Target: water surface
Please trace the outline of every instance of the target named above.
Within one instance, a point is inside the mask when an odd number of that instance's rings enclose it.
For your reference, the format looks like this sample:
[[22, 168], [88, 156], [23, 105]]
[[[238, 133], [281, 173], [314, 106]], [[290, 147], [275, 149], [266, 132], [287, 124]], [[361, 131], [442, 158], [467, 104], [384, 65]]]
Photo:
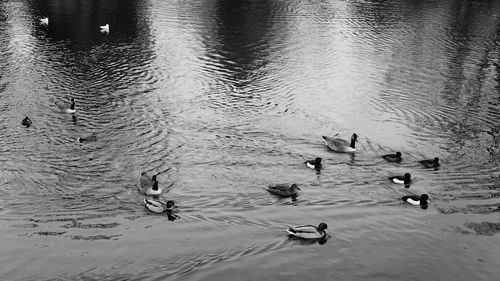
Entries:
[[[500, 80], [500, 4], [495, 1], [196, 1], [1, 1], [0, 6], [0, 252], [1, 275], [7, 280], [236, 280], [345, 280], [493, 280], [500, 272], [499, 168]], [[173, 186], [163, 197], [181, 205], [175, 217], [148, 213], [136, 188], [141, 171], [160, 174], [160, 184]], [[328, 223], [330, 238], [324, 245], [288, 239], [285, 230], [289, 225]], [[355, 156], [328, 151], [321, 135], [349, 138], [354, 131], [360, 136]], [[264, 190], [268, 184], [294, 182], [303, 189], [296, 201], [276, 197]], [[403, 195], [429, 193], [432, 202], [427, 210], [404, 204], [400, 199]], [[414, 180], [409, 189], [391, 183], [386, 177], [410, 172]], [[303, 161], [322, 156], [324, 167], [319, 174], [305, 167]], [[424, 169], [417, 161], [438, 156], [442, 161], [439, 169]], [[404, 157], [401, 164], [387, 163], [379, 156], [400, 150]], [[56, 104], [67, 104], [71, 96], [76, 99], [76, 115], [63, 113]], [[78, 136], [97, 135], [96, 143], [76, 143]], [[20, 124], [26, 114], [34, 121], [28, 129]], [[110, 34], [99, 33], [99, 25], [110, 24]], [[49, 26], [39, 24], [42, 17], [49, 17]]]

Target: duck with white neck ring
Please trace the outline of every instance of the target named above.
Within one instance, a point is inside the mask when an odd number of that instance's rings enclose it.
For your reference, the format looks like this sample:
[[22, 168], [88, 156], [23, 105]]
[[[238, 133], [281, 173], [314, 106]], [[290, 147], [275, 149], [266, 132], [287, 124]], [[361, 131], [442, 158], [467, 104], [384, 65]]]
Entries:
[[165, 203], [159, 200], [145, 198], [143, 201], [146, 208], [152, 212], [157, 213], [171, 212], [176, 208], [175, 204], [173, 200], [169, 200]]
[[300, 238], [305, 239], [321, 239], [327, 236], [325, 229], [326, 231], [327, 227], [327, 224], [322, 222], [318, 226], [318, 227], [311, 225], [306, 225], [294, 226], [287, 229], [287, 233], [291, 236]]
[[326, 146], [331, 150], [336, 152], [347, 153], [354, 153], [356, 150], [355, 144], [357, 141], [358, 135], [355, 133], [352, 134], [350, 142], [346, 140], [338, 138], [326, 137], [328, 136], [321, 136], [324, 140]]

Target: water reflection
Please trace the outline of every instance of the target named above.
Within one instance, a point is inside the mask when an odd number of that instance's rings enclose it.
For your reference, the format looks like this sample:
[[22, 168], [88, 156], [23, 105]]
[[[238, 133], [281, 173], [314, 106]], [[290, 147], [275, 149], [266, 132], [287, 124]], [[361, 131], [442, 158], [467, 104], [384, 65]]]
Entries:
[[[467, 280], [492, 279], [498, 270], [497, 222], [499, 169], [498, 128], [500, 110], [498, 52], [499, 4], [494, 1], [307, 1], [159, 1], [20, 1], [0, 1], [0, 151], [0, 213], [1, 275], [8, 280], [35, 279], [27, 268], [40, 268], [48, 278], [85, 279], [138, 279], [181, 280], [234, 279], [234, 273], [247, 275], [252, 279], [280, 279], [307, 274], [313, 279], [328, 279], [334, 272], [345, 279], [401, 279], [402, 273], [443, 265], [441, 269], [428, 271], [439, 280], [449, 278], [450, 272]], [[173, 186], [164, 196], [183, 203], [182, 214], [153, 215], [141, 204], [143, 196], [135, 190], [142, 170], [162, 172], [160, 181]], [[320, 247], [284, 238], [284, 225], [311, 221], [331, 221], [335, 240]], [[321, 135], [333, 132], [347, 135], [355, 131], [360, 133], [358, 153], [349, 155], [330, 152], [321, 142]], [[275, 198], [261, 188], [271, 182], [298, 182], [303, 189], [299, 198]], [[433, 200], [425, 212], [400, 200], [411, 193], [428, 194]], [[54, 102], [75, 96], [77, 112], [73, 116], [59, 112]], [[387, 177], [408, 172], [415, 178], [410, 190], [388, 181]], [[303, 160], [321, 156], [325, 165], [314, 173], [304, 166]], [[443, 161], [439, 169], [424, 169], [417, 161], [437, 156]], [[389, 163], [379, 157], [391, 151], [400, 151], [404, 156], [400, 163]], [[54, 263], [67, 256], [78, 257], [78, 262], [55, 268]], [[90, 144], [76, 145], [77, 136], [97, 136]], [[34, 122], [27, 130], [20, 122], [27, 114]], [[49, 26], [41, 26], [37, 20], [47, 15], [51, 20]], [[110, 24], [110, 35], [101, 34], [98, 26]]]
[[272, 11], [270, 1], [262, 1], [258, 3], [248, 0], [235, 2], [227, 0], [217, 0], [215, 8], [216, 23], [214, 27], [214, 32], [205, 43], [210, 53], [207, 55], [218, 61], [222, 71], [211, 77], [214, 89], [209, 94], [211, 101], [218, 107], [225, 107], [242, 109], [252, 107], [256, 110], [260, 110], [264, 102], [260, 96], [261, 81], [266, 74], [265, 68], [268, 63], [268, 53], [271, 25], [269, 18]]

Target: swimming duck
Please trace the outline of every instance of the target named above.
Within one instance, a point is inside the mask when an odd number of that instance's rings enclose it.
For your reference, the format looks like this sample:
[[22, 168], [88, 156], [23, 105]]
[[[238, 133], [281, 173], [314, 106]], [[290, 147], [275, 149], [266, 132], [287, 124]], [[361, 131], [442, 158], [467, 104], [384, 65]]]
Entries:
[[28, 128], [29, 127], [30, 127], [32, 123], [31, 119], [27, 116], [22, 120], [22, 125], [23, 125]]
[[40, 19], [40, 24], [43, 25], [47, 25], [49, 24], [49, 20], [48, 17], [47, 17]]
[[153, 212], [158, 213], [170, 212], [171, 211], [176, 207], [173, 200], [170, 200], [165, 203], [158, 200], [150, 199], [145, 198], [143, 201], [146, 208]]
[[76, 140], [81, 143], [84, 142], [93, 142], [97, 140], [97, 137], [95, 135], [92, 135], [84, 137], [80, 137]]
[[300, 189], [295, 183], [290, 186], [286, 184], [278, 184], [271, 186], [270, 184], [268, 187], [268, 191], [274, 194], [284, 197], [292, 197], [297, 195], [297, 190], [301, 190]]
[[389, 162], [394, 162], [398, 163], [402, 161], [401, 154], [401, 152], [397, 152], [394, 154], [387, 154], [382, 156], [382, 158]]
[[411, 182], [411, 177], [410, 173], [405, 173], [404, 176], [399, 175], [397, 176], [392, 176], [388, 178], [390, 180], [395, 183], [400, 184], [409, 185]]
[[305, 162], [306, 166], [312, 169], [320, 170], [322, 167], [322, 166], [321, 162], [322, 158], [318, 157], [314, 159], [316, 160], [309, 160]]
[[440, 158], [436, 157], [433, 159], [427, 159], [419, 161], [419, 163], [423, 165], [424, 167], [429, 168], [436, 168], [440, 166], [439, 159]]
[[56, 102], [56, 104], [62, 111], [66, 113], [70, 113], [72, 114], [76, 112], [75, 107], [75, 103], [74, 98], [71, 98], [70, 101], [70, 107], [68, 108], [66, 104], [61, 104]]
[[107, 24], [103, 26], [100, 26], [100, 32], [103, 33], [104, 33], [108, 34], [109, 32], [109, 24]]
[[349, 142], [345, 140], [337, 138], [333, 138], [325, 136], [321, 136], [324, 140], [327, 147], [333, 151], [338, 152], [349, 153], [353, 153], [357, 150], [355, 148], [355, 144], [357, 141], [357, 137], [358, 137], [356, 133], [354, 133], [351, 137], [351, 141]]
[[321, 223], [316, 227], [312, 225], [304, 225], [291, 227], [287, 229], [288, 234], [292, 236], [301, 238], [306, 239], [320, 239], [324, 237], [325, 237], [326, 233], [325, 229], [327, 229], [327, 224], [325, 223]]
[[156, 196], [160, 195], [162, 193], [162, 189], [158, 187], [158, 184], [157, 175], [153, 175], [152, 177], [149, 177], [146, 172], [142, 172], [141, 175], [140, 182], [140, 186], [139, 191], [147, 195]]
[[421, 196], [415, 195], [411, 195], [403, 196], [402, 199], [405, 202], [409, 203], [413, 205], [419, 205], [424, 208], [426, 208], [430, 200], [429, 201], [429, 196], [426, 194], [422, 194]]

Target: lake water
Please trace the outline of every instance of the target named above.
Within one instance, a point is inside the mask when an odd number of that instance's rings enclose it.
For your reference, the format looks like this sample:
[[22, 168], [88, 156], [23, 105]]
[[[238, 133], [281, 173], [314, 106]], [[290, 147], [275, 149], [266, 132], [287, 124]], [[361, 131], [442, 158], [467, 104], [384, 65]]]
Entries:
[[[500, 273], [500, 1], [402, 1], [330, 1], [136, 0], [56, 1], [0, 0], [0, 276], [5, 280], [496, 280]], [[162, 197], [173, 200], [180, 206], [175, 216], [150, 213], [142, 204], [143, 196], [137, 190], [140, 172], [159, 173], [160, 186], [173, 185]], [[328, 223], [329, 239], [323, 244], [287, 238], [285, 229], [291, 225]], [[359, 137], [355, 156], [328, 151], [321, 135], [349, 139], [354, 131]], [[302, 188], [296, 201], [276, 197], [265, 190], [267, 184], [296, 183]], [[426, 210], [402, 202], [403, 195], [428, 193], [432, 201]], [[410, 172], [413, 180], [409, 189], [390, 182], [387, 177]], [[319, 174], [305, 166], [303, 161], [322, 156], [324, 167]], [[76, 103], [76, 114], [62, 113], [56, 104], [67, 103], [72, 96]], [[440, 157], [440, 169], [424, 169], [418, 160]], [[400, 151], [404, 158], [400, 164], [385, 162], [380, 155]], [[78, 143], [77, 137], [97, 135], [96, 142]], [[20, 124], [26, 114], [34, 123], [27, 129]], [[110, 34], [100, 33], [99, 26], [109, 24]], [[49, 17], [49, 26], [39, 24], [43, 17]]]

